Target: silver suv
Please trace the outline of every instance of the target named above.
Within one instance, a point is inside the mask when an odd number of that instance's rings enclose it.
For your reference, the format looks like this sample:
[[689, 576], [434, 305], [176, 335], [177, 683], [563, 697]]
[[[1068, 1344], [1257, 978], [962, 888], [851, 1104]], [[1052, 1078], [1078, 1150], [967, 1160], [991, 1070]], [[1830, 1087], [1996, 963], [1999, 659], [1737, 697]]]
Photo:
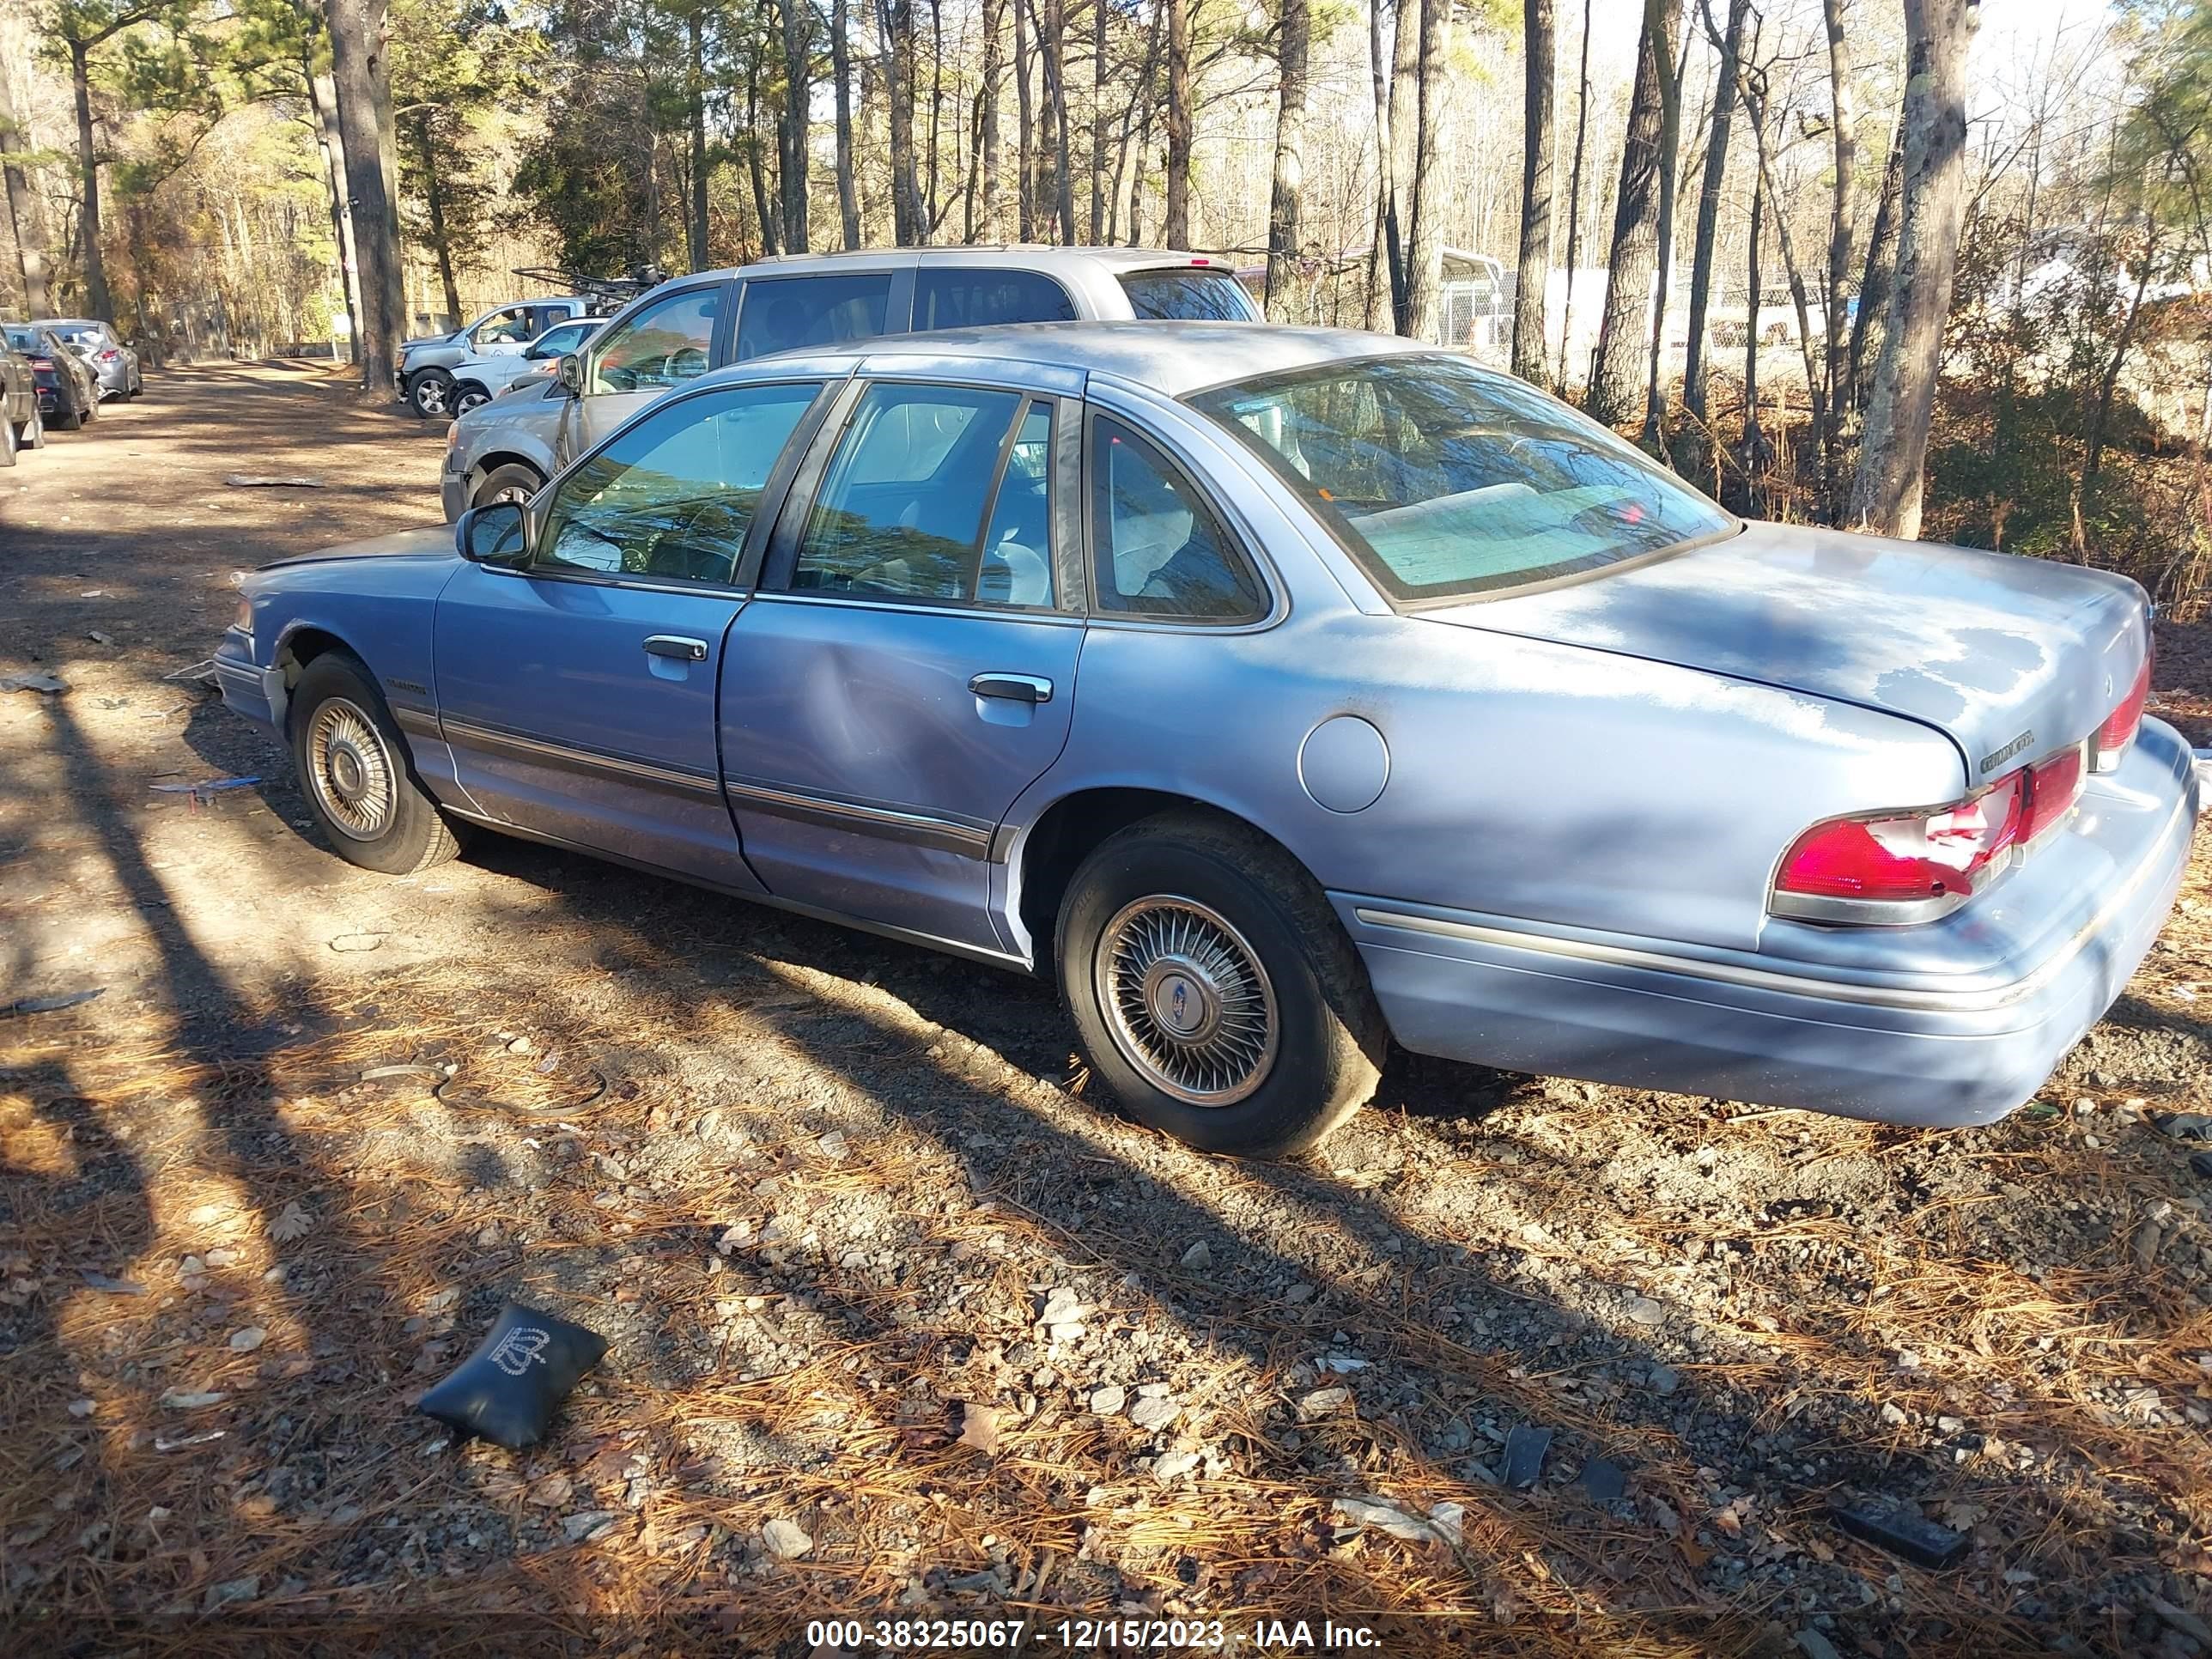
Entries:
[[422, 418], [438, 418], [454, 414], [455, 369], [465, 362], [492, 356], [519, 355], [531, 343], [556, 325], [606, 310], [602, 301], [583, 295], [564, 295], [511, 303], [483, 313], [459, 330], [405, 342], [394, 368], [397, 392]]
[[914, 249], [785, 258], [670, 279], [630, 303], [538, 391], [522, 389], [471, 410], [453, 425], [440, 485], [446, 519], [494, 500], [524, 500], [655, 397], [714, 368], [774, 353], [902, 332], [1075, 319], [1259, 320], [1259, 311], [1228, 264], [1188, 253], [1128, 248], [1018, 246]]

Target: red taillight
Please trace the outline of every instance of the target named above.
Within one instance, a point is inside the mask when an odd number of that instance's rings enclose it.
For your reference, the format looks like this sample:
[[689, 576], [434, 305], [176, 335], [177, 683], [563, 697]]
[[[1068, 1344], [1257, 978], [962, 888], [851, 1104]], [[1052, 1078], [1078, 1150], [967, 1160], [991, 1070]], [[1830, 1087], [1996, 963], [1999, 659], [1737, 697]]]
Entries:
[[2033, 842], [2062, 821], [2070, 812], [2078, 799], [2085, 781], [2085, 758], [2082, 745], [2078, 745], [2033, 768], [2029, 775], [2027, 811], [2020, 839], [2023, 844]]
[[2113, 770], [2136, 734], [2150, 691], [2153, 664], [2148, 651], [2130, 689], [2098, 731], [2094, 738], [2095, 769], [2100, 773]]
[[[1918, 904], [1971, 895], [1978, 882], [2020, 837], [2027, 802], [2027, 772], [2011, 774], [1977, 797], [1932, 812], [1831, 820], [1801, 835], [1783, 861], [1775, 883], [1777, 896], [1886, 904]], [[1776, 907], [1786, 911], [1797, 908], [1785, 902]]]
[[119, 359], [120, 353], [113, 349], [106, 349], [99, 353], [99, 360], [102, 362], [112, 362]]

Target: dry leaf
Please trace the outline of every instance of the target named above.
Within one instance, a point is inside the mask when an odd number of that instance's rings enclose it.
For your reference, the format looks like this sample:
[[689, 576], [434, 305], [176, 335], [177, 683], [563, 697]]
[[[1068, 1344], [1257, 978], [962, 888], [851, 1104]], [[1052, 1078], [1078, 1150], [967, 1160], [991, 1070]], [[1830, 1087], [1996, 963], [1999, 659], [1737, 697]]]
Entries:
[[965, 1407], [962, 1431], [958, 1437], [958, 1443], [988, 1454], [994, 1453], [1000, 1445], [1000, 1432], [995, 1412], [987, 1406], [969, 1402]]
[[297, 1201], [289, 1202], [276, 1218], [269, 1224], [268, 1231], [271, 1238], [280, 1243], [294, 1242], [315, 1231], [313, 1219]]

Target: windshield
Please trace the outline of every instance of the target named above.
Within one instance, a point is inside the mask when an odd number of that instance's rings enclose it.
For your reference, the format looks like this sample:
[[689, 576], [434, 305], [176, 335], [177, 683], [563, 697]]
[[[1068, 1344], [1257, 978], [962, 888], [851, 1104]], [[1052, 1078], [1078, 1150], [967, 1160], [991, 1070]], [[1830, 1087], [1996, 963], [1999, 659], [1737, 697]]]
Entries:
[[1475, 593], [1585, 572], [1722, 532], [1734, 522], [1723, 510], [1614, 434], [1524, 383], [1453, 356], [1413, 355], [1361, 360], [1236, 384], [1194, 396], [1188, 401], [1237, 434], [1302, 495], [1390, 598], [1413, 602]]
[[1121, 283], [1138, 320], [1176, 319], [1232, 321], [1257, 320], [1250, 297], [1231, 272], [1181, 268], [1137, 272], [1121, 276]]

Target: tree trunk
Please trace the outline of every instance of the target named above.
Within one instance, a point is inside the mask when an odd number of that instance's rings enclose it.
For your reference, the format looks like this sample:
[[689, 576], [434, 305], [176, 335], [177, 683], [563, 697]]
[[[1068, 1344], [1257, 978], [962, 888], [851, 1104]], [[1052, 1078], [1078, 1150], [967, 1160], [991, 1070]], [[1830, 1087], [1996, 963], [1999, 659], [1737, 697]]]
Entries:
[[693, 272], [708, 269], [708, 155], [705, 118], [704, 20], [696, 9], [687, 14], [685, 21], [690, 58], [687, 77], [687, 110], [690, 141], [690, 199], [687, 226], [688, 260]]
[[[1720, 206], [1724, 190], [1729, 146], [1737, 96], [1738, 66], [1748, 0], [1729, 0], [1727, 29], [1713, 40], [1719, 58], [1712, 115], [1698, 204], [1691, 281], [1683, 404], [1702, 427], [1707, 420], [1705, 333]], [[1713, 33], [1709, 4], [1705, 15], [1709, 34]]]
[[338, 113], [362, 303], [356, 322], [363, 389], [374, 398], [392, 387], [398, 347], [406, 331], [406, 315], [393, 199], [385, 164], [390, 120], [389, 69], [385, 52], [386, 0], [325, 0]]
[[1076, 242], [1068, 109], [1066, 83], [1066, 0], [1043, 0], [1040, 46], [1052, 127], [1052, 155], [1054, 179], [1054, 204], [1062, 244]]
[[1109, 111], [1106, 74], [1109, 10], [1107, 0], [1092, 0], [1092, 85], [1091, 151], [1090, 160], [1089, 240], [1092, 246], [1103, 245], [1107, 239], [1107, 204], [1113, 186], [1108, 167]]
[[1978, 17], [1977, 0], [1905, 0], [1909, 70], [1903, 114], [1905, 148], [1895, 285], [1866, 417], [1866, 434], [1849, 504], [1849, 521], [1869, 531], [1909, 538], [1917, 537], [1921, 516], [1923, 476], [1946, 319], [1949, 307], [1965, 195], [1965, 71], [1967, 44]]
[[[1267, 254], [1265, 281], [1265, 312], [1271, 321], [1297, 320], [1290, 315], [1300, 249], [1300, 196], [1303, 182], [1303, 143], [1306, 113], [1310, 36], [1310, 0], [1283, 0], [1280, 21], [1279, 111], [1267, 234]], [[1548, 0], [1532, 0], [1532, 3], [1548, 3]]]
[[1762, 283], [1761, 262], [1765, 173], [1763, 169], [1754, 170], [1747, 249], [1747, 289], [1744, 385], [1744, 428], [1740, 447], [1741, 462], [1747, 480], [1758, 477], [1770, 452], [1760, 427], [1758, 373], [1759, 336]]
[[[862, 246], [860, 218], [855, 178], [852, 115], [852, 71], [848, 0], [833, 0], [832, 30], [832, 58], [835, 88], [836, 166], [842, 234], [845, 248], [851, 250]], [[995, 167], [996, 122], [995, 85], [994, 82], [989, 110], [992, 164]]]
[[1418, 339], [1432, 340], [1439, 337], [1441, 324], [1437, 313], [1441, 294], [1442, 213], [1440, 179], [1436, 166], [1443, 115], [1443, 75], [1451, 0], [1421, 0], [1417, 63], [1418, 116], [1410, 228], [1406, 239], [1409, 284], [1406, 334]]
[[[1644, 423], [1641, 437], [1645, 447], [1671, 465], [1665, 438], [1662, 375], [1674, 256], [1673, 237], [1678, 189], [1681, 91], [1687, 58], [1686, 42], [1680, 55], [1668, 60], [1662, 88], [1664, 102], [1659, 155], [1660, 182], [1654, 290]], [[1648, 10], [1663, 8], [1670, 17], [1678, 16], [1680, 0], [1649, 0]]]
[[1389, 121], [1390, 138], [1386, 176], [1388, 194], [1383, 233], [1390, 285], [1392, 331], [1403, 335], [1412, 331], [1412, 273], [1409, 244], [1413, 216], [1413, 187], [1421, 140], [1419, 82], [1422, 0], [1396, 0], [1394, 14]]
[[1191, 0], [1163, 0], [1167, 17], [1167, 102], [1164, 122], [1166, 139], [1164, 240], [1168, 247], [1183, 249], [1190, 245], [1189, 204], [1191, 183], [1192, 126]]
[[1514, 374], [1534, 385], [1546, 380], [1545, 299], [1553, 249], [1554, 28], [1553, 0], [1524, 0], [1524, 160], [1510, 364]]
[[1822, 426], [1823, 493], [1832, 520], [1842, 507], [1839, 436], [1851, 384], [1844, 371], [1846, 286], [1856, 228], [1856, 110], [1850, 80], [1852, 64], [1845, 27], [1845, 0], [1823, 0], [1832, 109], [1833, 186], [1826, 281], [1824, 376], [1828, 414]]
[[927, 221], [915, 170], [914, 119], [915, 64], [912, 0], [878, 0], [888, 57], [888, 100], [896, 245], [915, 246], [924, 239]]
[[106, 275], [101, 247], [101, 219], [99, 187], [99, 168], [89, 100], [88, 45], [81, 40], [70, 41], [70, 73], [75, 106], [82, 202], [80, 228], [87, 309], [92, 316], [112, 323], [113, 305]]
[[1369, 51], [1377, 161], [1377, 182], [1371, 240], [1369, 247], [1362, 326], [1370, 330], [1379, 330], [1394, 304], [1388, 271], [1386, 244], [1392, 235], [1391, 214], [1393, 205], [1390, 56], [1383, 38], [1383, 0], [1369, 0]]
[[1016, 175], [1018, 237], [1025, 243], [1035, 240], [1036, 162], [1036, 120], [1028, 27], [1028, 0], [1012, 0], [1018, 109]]
[[17, 157], [26, 148], [14, 113], [5, 68], [0, 68], [0, 173], [3, 178], [24, 291], [27, 319], [35, 319], [52, 315], [42, 221], [25, 171]]
[[778, 0], [785, 77], [784, 95], [777, 120], [779, 178], [785, 250], [803, 253], [810, 249], [808, 185], [812, 70], [810, 32], [811, 14], [804, 0]]
[[1634, 83], [1619, 185], [1598, 343], [1585, 405], [1593, 417], [1607, 425], [1629, 419], [1644, 392], [1661, 204], [1661, 151], [1666, 119], [1666, 84], [1674, 71], [1680, 13], [1674, 6], [1662, 0], [1648, 8], [1639, 40]]
[[1848, 371], [1851, 385], [1849, 408], [1855, 413], [1863, 411], [1870, 395], [1866, 350], [1870, 340], [1879, 353], [1881, 335], [1886, 330], [1887, 304], [1893, 286], [1903, 164], [1902, 123], [1892, 144], [1859, 288], [1859, 301], [1854, 314], [1848, 349]]
[[2120, 331], [2101, 377], [2087, 434], [2084, 460], [2074, 501], [2071, 550], [2076, 559], [2087, 559], [2085, 520], [2094, 513], [2110, 412], [2124, 362], [2132, 345], [2140, 314], [2157, 254], [2157, 228], [2154, 222], [2147, 229], [2137, 283]]
[[303, 76], [308, 90], [311, 108], [316, 118], [336, 250], [349, 325], [349, 349], [357, 354], [362, 305], [352, 220], [347, 201], [343, 139], [338, 125], [335, 86], [329, 75], [317, 74], [303, 64]]
[[1566, 268], [1563, 297], [1562, 328], [1555, 390], [1563, 396], [1567, 389], [1567, 370], [1572, 322], [1575, 279], [1581, 256], [1580, 232], [1584, 155], [1589, 98], [1589, 61], [1592, 0], [1584, 0], [1578, 83], [1577, 121], [1571, 166]]
[[445, 217], [445, 191], [433, 144], [430, 110], [420, 106], [413, 112], [416, 140], [422, 155], [425, 198], [431, 248], [442, 286], [446, 312], [456, 328], [464, 321]]
[[758, 70], [756, 64], [749, 60], [746, 73], [746, 100], [744, 143], [750, 190], [760, 232], [763, 256], [773, 256], [780, 252], [780, 214], [771, 206], [762, 159], [758, 127]]
[[979, 98], [976, 169], [981, 202], [976, 230], [981, 241], [998, 242], [1005, 240], [1002, 179], [1002, 141], [1000, 127], [1000, 83], [1003, 78], [1002, 35], [1006, 19], [1006, 0], [985, 0], [981, 17], [983, 56]]

